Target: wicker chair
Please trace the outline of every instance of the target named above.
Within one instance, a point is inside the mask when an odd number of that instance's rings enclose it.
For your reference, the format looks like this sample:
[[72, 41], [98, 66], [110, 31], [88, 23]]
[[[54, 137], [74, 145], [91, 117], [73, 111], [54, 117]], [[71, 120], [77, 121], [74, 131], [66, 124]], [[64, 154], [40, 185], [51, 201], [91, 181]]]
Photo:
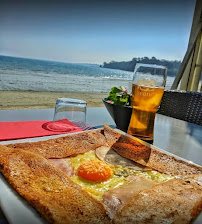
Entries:
[[192, 123], [197, 124], [202, 126], [202, 93], [194, 92], [178, 91], [174, 91], [169, 90], [165, 91], [159, 108], [157, 112], [157, 113], [179, 119]]

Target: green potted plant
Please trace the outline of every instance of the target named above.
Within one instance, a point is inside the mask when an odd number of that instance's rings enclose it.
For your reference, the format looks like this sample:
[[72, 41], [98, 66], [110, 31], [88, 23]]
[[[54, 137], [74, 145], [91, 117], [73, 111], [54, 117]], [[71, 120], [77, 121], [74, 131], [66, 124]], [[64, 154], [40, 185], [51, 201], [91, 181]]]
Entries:
[[103, 99], [103, 102], [105, 106], [110, 114], [112, 118], [116, 124], [117, 128], [123, 131], [127, 132], [128, 127], [130, 120], [130, 119], [132, 112], [132, 108], [131, 104], [132, 100], [132, 96], [129, 92], [128, 94], [128, 90], [122, 86], [119, 88], [115, 87], [111, 88], [111, 90], [108, 97]]

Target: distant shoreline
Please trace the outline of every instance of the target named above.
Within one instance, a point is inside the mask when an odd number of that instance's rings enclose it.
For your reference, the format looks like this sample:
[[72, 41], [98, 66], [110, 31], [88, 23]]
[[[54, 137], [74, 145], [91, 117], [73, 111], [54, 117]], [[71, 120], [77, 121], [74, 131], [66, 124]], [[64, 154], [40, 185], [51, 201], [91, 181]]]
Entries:
[[87, 107], [103, 107], [104, 105], [102, 101], [102, 98], [108, 97], [108, 93], [94, 93], [72, 92], [59, 92], [37, 91], [8, 91], [2, 90], [4, 91], [0, 91], [0, 110], [15, 109], [26, 109], [47, 108], [54, 108], [57, 98], [62, 98], [60, 97], [69, 98], [74, 98], [84, 100], [87, 102]]
[[118, 61], [114, 61], [108, 62], [110, 63], [105, 62], [99, 67], [105, 68], [116, 69], [133, 72], [137, 63], [149, 64], [153, 64], [160, 65], [167, 67], [167, 75], [173, 77], [175, 77], [177, 74], [181, 64], [181, 61], [175, 60], [158, 59], [153, 56], [153, 57], [150, 58], [146, 57], [136, 57], [134, 58], [130, 61], [122, 61], [116, 62]]

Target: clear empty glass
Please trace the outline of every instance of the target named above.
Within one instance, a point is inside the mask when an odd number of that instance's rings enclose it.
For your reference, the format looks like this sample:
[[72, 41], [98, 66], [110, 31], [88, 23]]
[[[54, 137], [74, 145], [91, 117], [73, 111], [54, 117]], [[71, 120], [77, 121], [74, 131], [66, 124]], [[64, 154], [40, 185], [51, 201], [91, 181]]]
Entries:
[[85, 124], [86, 122], [86, 109], [87, 105], [86, 101], [81, 100], [77, 99], [67, 98], [58, 98], [56, 102], [55, 111], [53, 121], [59, 121], [57, 120], [67, 119], [73, 123], [80, 126]]

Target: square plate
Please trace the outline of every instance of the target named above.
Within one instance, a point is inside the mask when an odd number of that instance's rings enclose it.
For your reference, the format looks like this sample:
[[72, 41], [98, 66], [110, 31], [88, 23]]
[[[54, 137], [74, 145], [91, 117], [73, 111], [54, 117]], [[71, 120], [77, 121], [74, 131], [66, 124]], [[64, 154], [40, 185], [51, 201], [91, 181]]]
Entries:
[[[37, 213], [35, 209], [30, 206], [25, 199], [20, 196], [8, 183], [2, 174], [0, 172], [0, 206], [5, 216], [10, 224], [21, 224], [25, 222], [25, 220], [29, 220], [29, 224], [42, 224], [46, 223], [43, 218], [42, 219], [38, 213]], [[58, 135], [42, 137], [37, 138], [23, 139], [7, 141], [4, 141], [0, 142], [0, 144], [4, 145], [18, 143], [43, 141], [60, 137], [70, 135], [70, 134], [61, 134], [63, 135]], [[142, 144], [149, 146], [163, 152], [176, 158], [179, 159], [183, 160], [189, 163], [193, 163], [173, 154], [158, 148], [145, 142], [138, 139]], [[194, 224], [201, 224], [202, 222], [202, 213], [200, 213], [200, 215], [191, 223]], [[119, 130], [116, 130], [128, 136], [130, 136], [129, 135]], [[71, 136], [72, 135], [80, 133], [78, 132], [76, 133], [71, 133]], [[87, 131], [88, 132], [92, 130]]]

